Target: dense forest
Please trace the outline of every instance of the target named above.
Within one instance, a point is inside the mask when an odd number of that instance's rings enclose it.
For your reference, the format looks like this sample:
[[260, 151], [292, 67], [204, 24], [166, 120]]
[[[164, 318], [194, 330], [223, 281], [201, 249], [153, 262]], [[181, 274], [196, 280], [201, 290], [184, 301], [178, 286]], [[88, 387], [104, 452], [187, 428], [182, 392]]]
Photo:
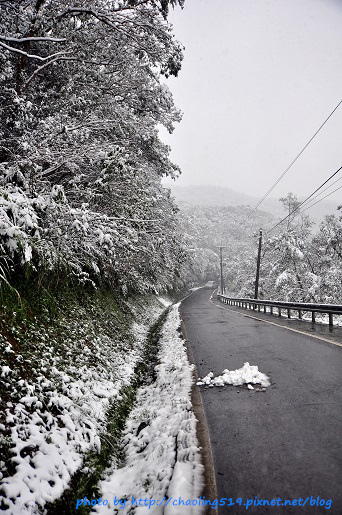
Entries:
[[[74, 513], [77, 497], [99, 495], [99, 482], [108, 467], [125, 465], [125, 455], [121, 446], [122, 433], [140, 387], [155, 380], [154, 366], [160, 362], [159, 343], [162, 328], [171, 300], [160, 293], [183, 286], [182, 268], [186, 266], [186, 251], [174, 201], [160, 181], [164, 177], [176, 178], [181, 170], [169, 160], [169, 148], [158, 139], [158, 126], [163, 125], [170, 133], [181, 116], [163, 79], [171, 75], [177, 76], [182, 63], [183, 48], [175, 39], [167, 19], [169, 7], [182, 7], [183, 0], [79, 0], [0, 0], [0, 299], [0, 509], [7, 513]], [[149, 424], [144, 411], [136, 419], [137, 427]]]
[[[179, 202], [183, 231], [189, 247], [189, 251], [192, 261], [192, 271], [188, 273], [188, 280], [201, 281], [220, 278], [219, 246], [223, 246], [223, 272], [226, 292], [234, 296], [253, 297], [255, 281], [259, 228], [264, 228], [261, 262], [259, 296], [267, 299], [305, 302], [342, 303], [342, 218], [340, 210], [336, 210], [336, 215], [327, 215], [317, 227], [307, 214], [298, 209], [300, 203], [294, 194], [290, 193], [279, 201], [283, 208], [285, 220], [279, 224], [270, 213], [256, 210], [250, 217], [251, 209], [245, 206], [192, 205], [185, 202]], [[285, 216], [293, 211], [292, 217]]]
[[121, 0], [114, 2], [95, 0], [88, 2], [34, 0], [13, 2], [0, 1], [0, 86], [2, 93], [0, 116], [0, 213], [1, 279], [19, 292], [23, 280], [47, 288], [56, 283], [83, 283], [113, 287], [122, 293], [158, 291], [180, 283], [180, 270], [185, 254], [175, 215], [176, 209], [168, 190], [161, 186], [161, 177], [177, 177], [180, 169], [168, 159], [169, 148], [159, 140], [157, 126], [162, 125], [170, 132], [181, 117], [173, 102], [172, 95], [160, 79], [179, 73], [184, 49], [174, 38], [167, 17], [169, 7], [182, 6], [183, 0]]

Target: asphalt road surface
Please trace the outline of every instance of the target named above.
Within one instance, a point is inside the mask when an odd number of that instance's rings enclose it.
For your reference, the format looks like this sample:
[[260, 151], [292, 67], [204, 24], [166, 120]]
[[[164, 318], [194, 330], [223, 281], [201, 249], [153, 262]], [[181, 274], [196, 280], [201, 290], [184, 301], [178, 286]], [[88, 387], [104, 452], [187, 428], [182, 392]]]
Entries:
[[[260, 371], [269, 375], [272, 384], [264, 393], [242, 387], [229, 386], [208, 388], [200, 387], [211, 440], [217, 484], [218, 499], [227, 498], [232, 505], [219, 508], [219, 515], [234, 515], [242, 513], [263, 514], [316, 514], [321, 513], [342, 514], [342, 347], [315, 337], [295, 332], [278, 325], [276, 317], [268, 317], [273, 323], [245, 316], [253, 314], [244, 310], [234, 310], [211, 297], [212, 291], [202, 289], [196, 291], [182, 302], [180, 310], [185, 330], [185, 336], [191, 347], [199, 376], [203, 377], [212, 370], [217, 376], [225, 369], [233, 370], [242, 367], [245, 362], [258, 366]], [[254, 502], [246, 509], [247, 500], [280, 500], [299, 500], [300, 506], [286, 505], [254, 506]], [[317, 497], [319, 503], [325, 501], [324, 506], [317, 506]], [[242, 507], [234, 501], [241, 498]], [[301, 326], [299, 321], [294, 327]]]

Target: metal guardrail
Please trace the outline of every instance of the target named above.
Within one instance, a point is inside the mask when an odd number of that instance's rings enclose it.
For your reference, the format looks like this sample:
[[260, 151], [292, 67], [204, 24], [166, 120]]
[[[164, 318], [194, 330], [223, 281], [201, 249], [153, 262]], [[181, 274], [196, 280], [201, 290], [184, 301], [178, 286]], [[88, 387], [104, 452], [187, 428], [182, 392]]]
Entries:
[[[287, 302], [255, 299], [243, 298], [235, 298], [217, 293], [217, 298], [222, 302], [233, 306], [261, 311], [261, 307], [263, 307], [263, 312], [266, 313], [274, 314], [274, 308], [278, 309], [278, 316], [282, 317], [282, 310], [287, 310], [287, 317], [291, 319], [291, 311], [298, 311], [298, 318], [302, 319], [303, 312], [311, 312], [312, 323], [315, 323], [315, 313], [328, 314], [329, 318], [329, 327], [332, 328], [334, 323], [333, 315], [342, 315], [342, 306], [333, 304], [322, 304]], [[270, 311], [267, 311], [267, 307], [269, 307]]]

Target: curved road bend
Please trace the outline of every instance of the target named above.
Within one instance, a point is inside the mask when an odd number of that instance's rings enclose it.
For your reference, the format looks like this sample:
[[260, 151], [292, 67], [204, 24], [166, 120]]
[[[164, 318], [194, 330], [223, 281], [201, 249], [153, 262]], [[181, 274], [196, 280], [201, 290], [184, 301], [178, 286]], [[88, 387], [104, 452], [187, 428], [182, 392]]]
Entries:
[[210, 300], [211, 290], [199, 289], [182, 302], [180, 309], [187, 339], [192, 349], [200, 378], [212, 370], [216, 376], [226, 368], [231, 370], [239, 368], [247, 361], [269, 376], [273, 384], [264, 392], [258, 392], [242, 387], [200, 388], [211, 439], [216, 475], [218, 498], [249, 499], [299, 499], [331, 500], [331, 508], [312, 506], [288, 506], [241, 507], [237, 504], [219, 508], [219, 515], [236, 515], [242, 513], [262, 514], [319, 513], [342, 514], [342, 443], [342, 348], [311, 336], [290, 331], [282, 327], [247, 317], [245, 310], [233, 311], [215, 299]]

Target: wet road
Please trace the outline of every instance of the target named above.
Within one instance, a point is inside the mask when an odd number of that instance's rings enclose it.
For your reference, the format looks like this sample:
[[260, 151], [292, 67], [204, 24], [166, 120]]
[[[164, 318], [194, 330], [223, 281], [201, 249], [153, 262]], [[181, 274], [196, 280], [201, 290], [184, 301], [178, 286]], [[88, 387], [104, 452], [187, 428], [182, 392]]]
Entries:
[[[265, 392], [255, 392], [244, 387], [200, 388], [209, 429], [216, 472], [218, 498], [239, 499], [245, 504], [247, 499], [286, 500], [302, 499], [301, 506], [249, 506], [248, 510], [238, 504], [219, 508], [219, 515], [233, 515], [243, 513], [262, 514], [319, 513], [342, 514], [342, 438], [342, 348], [312, 336], [290, 331], [274, 323], [247, 317], [245, 310], [233, 311], [215, 299], [210, 300], [211, 291], [202, 289], [196, 291], [182, 302], [180, 310], [185, 329], [185, 336], [192, 348], [199, 376], [204, 377], [211, 369], [217, 376], [226, 368], [231, 370], [239, 368], [247, 361], [269, 376], [272, 384]], [[309, 506], [318, 498], [318, 502], [326, 501], [324, 506]]]

